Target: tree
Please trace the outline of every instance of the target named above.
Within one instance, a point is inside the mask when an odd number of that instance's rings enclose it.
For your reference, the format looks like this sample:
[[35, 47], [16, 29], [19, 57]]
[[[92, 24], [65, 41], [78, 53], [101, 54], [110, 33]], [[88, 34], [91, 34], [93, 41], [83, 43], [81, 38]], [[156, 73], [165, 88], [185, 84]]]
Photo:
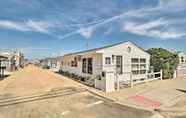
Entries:
[[171, 52], [165, 49], [161, 48], [152, 48], [147, 51], [150, 55], [151, 53], [151, 58], [150, 62], [153, 67], [154, 67], [154, 71], [160, 71], [162, 68], [163, 72], [163, 77], [164, 79], [168, 79], [173, 77], [174, 71], [177, 67], [179, 61], [178, 54], [173, 52]]

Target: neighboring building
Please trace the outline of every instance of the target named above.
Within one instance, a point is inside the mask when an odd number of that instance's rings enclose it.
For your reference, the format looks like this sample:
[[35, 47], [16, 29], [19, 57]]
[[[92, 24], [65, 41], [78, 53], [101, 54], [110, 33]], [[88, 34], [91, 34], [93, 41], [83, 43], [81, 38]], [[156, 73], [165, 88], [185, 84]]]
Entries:
[[179, 64], [186, 64], [186, 54], [183, 52], [181, 52], [178, 54], [179, 58]]
[[53, 69], [57, 68], [57, 58], [46, 58], [40, 61], [42, 67], [45, 67], [49, 69]]
[[22, 67], [23, 67], [24, 63], [23, 64], [24, 60], [24, 57], [22, 53], [16, 50], [6, 49], [0, 49], [0, 55], [8, 58], [7, 59], [6, 61], [3, 61], [2, 66], [6, 67], [6, 71], [14, 71]]
[[8, 59], [8, 58], [0, 55], [0, 81], [3, 77], [4, 78], [5, 73], [4, 72], [6, 71], [3, 71], [7, 68], [1, 64]]
[[135, 44], [131, 42], [122, 42], [120, 43], [104, 47], [75, 53], [67, 54], [60, 58], [60, 62], [57, 62], [61, 64], [61, 65], [60, 69], [63, 71], [67, 71], [83, 77], [89, 77], [104, 76], [104, 73], [107, 73], [112, 72], [116, 74], [117, 74], [117, 79], [120, 81], [129, 81], [130, 79], [130, 73], [132, 73], [134, 79], [143, 79], [147, 78], [147, 72], [149, 71], [150, 63], [150, 54], [149, 54], [144, 50]]
[[177, 74], [178, 78], [180, 76], [185, 76], [186, 74], [186, 54], [184, 52], [180, 52], [178, 55], [179, 59], [179, 63], [177, 69]]

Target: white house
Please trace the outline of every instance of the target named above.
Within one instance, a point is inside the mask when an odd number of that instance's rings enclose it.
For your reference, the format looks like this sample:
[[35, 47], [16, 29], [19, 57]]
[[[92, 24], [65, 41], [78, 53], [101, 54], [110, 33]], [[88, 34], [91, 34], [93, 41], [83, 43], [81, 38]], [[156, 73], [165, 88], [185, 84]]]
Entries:
[[117, 74], [117, 80], [122, 81], [128, 81], [130, 80], [131, 72], [134, 79], [143, 79], [147, 78], [147, 72], [149, 71], [150, 63], [150, 55], [146, 51], [135, 44], [131, 42], [127, 41], [129, 42], [123, 42], [103, 47], [74, 53], [64, 55], [61, 60], [61, 67], [60, 67], [62, 71], [67, 71], [83, 77], [90, 77], [94, 78], [98, 76], [105, 76], [104, 73], [113, 73]]
[[2, 66], [6, 67], [6, 70], [9, 71], [13, 71], [22, 67], [23, 67], [24, 63], [23, 65], [24, 60], [24, 56], [23, 53], [20, 52], [16, 50], [6, 49], [0, 49], [0, 55], [8, 58], [6, 59], [8, 60], [6, 60], [2, 62]]
[[179, 59], [179, 63], [177, 69], [177, 74], [178, 78], [180, 76], [185, 76], [186, 74], [186, 54], [184, 52], [180, 52], [178, 55]]
[[179, 64], [186, 64], [186, 54], [184, 52], [180, 52], [178, 55], [179, 59]]

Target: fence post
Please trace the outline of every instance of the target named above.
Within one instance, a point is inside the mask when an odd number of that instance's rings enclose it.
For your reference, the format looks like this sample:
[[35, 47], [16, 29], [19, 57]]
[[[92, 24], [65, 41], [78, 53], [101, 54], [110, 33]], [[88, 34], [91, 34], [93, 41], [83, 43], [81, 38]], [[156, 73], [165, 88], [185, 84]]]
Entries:
[[163, 80], [163, 72], [161, 68], [160, 73], [160, 80]]
[[148, 82], [148, 78], [149, 80], [148, 76], [148, 72], [146, 71], [145, 75], [146, 73], [146, 78], [145, 82]]
[[119, 88], [119, 81], [117, 73], [115, 73], [116, 81], [117, 90], [119, 90], [120, 86]]
[[131, 88], [133, 88], [133, 81], [132, 72], [130, 72], [130, 80]]
[[176, 79], [177, 77], [177, 70], [174, 70], [173, 79]]

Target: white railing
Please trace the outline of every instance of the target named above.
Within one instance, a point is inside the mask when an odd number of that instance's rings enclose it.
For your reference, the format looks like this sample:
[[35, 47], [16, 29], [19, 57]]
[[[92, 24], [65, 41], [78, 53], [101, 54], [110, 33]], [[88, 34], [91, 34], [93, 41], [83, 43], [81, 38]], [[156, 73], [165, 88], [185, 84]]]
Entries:
[[131, 78], [129, 79], [131, 79], [130, 83], [131, 82], [130, 84], [132, 84], [129, 86], [133, 87], [133, 85], [145, 82], [148, 82], [156, 80], [162, 80], [162, 70], [158, 71], [160, 72], [154, 72], [148, 73], [146, 74], [146, 78], [140, 79], [135, 80], [134, 82], [133, 77], [132, 75]]
[[147, 80], [158, 80], [156, 79], [162, 80], [162, 70], [159, 71], [161, 72], [157, 72], [149, 73], [147, 75]]
[[162, 80], [162, 70], [158, 72], [146, 73], [144, 77], [143, 75], [143, 77], [139, 75], [138, 77], [138, 75], [134, 75], [130, 72], [131, 73], [126, 73], [130, 75], [129, 77], [131, 78], [127, 81], [121, 81], [117, 79], [116, 78], [117, 82], [117, 89], [119, 89], [120, 88], [122, 84], [127, 85], [133, 87], [133, 85], [142, 83], [147, 82], [153, 81], [156, 80]]

